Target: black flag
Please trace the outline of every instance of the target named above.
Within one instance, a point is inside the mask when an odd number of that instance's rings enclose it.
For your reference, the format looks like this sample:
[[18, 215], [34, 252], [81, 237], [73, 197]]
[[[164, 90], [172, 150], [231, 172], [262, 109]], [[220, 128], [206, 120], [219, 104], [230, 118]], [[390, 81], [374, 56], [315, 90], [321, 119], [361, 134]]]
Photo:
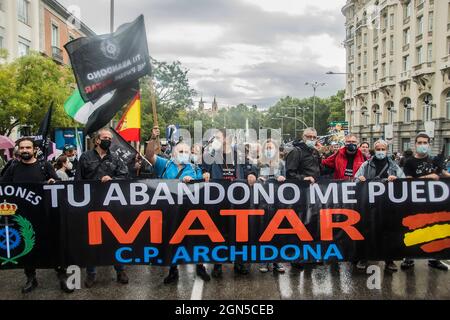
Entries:
[[143, 14], [133, 22], [123, 25], [114, 33], [87, 38], [85, 37], [74, 40], [66, 44], [65, 47], [69, 55], [71, 63], [81, 96], [85, 102], [94, 100], [115, 89], [130, 86], [131, 83], [144, 76], [150, 74], [151, 68]]
[[84, 134], [88, 135], [102, 128], [110, 122], [116, 114], [122, 107], [130, 102], [136, 95], [139, 91], [139, 84], [137, 80], [128, 87], [117, 89], [114, 92], [111, 98], [102, 105], [95, 110], [89, 117], [84, 129]]
[[48, 137], [51, 124], [51, 120], [53, 109], [53, 100], [45, 116], [40, 125], [40, 127], [35, 138], [36, 144], [39, 149], [37, 156], [38, 161], [46, 161], [49, 154], [50, 154], [50, 149]]
[[138, 153], [139, 152], [135, 149], [126, 141], [112, 128], [110, 128], [113, 134], [113, 138], [111, 143], [110, 152], [112, 153], [116, 153], [119, 158], [123, 161], [125, 165], [127, 165], [134, 161]]

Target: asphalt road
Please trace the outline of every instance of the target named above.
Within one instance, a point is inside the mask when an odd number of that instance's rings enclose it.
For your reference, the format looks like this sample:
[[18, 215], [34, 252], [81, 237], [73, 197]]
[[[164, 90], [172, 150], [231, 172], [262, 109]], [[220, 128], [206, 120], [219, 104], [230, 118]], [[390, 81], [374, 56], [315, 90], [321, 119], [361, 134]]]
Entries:
[[[225, 299], [271, 300], [288, 299], [339, 299], [344, 300], [375, 299], [379, 300], [414, 299], [450, 299], [450, 272], [429, 268], [426, 260], [416, 262], [415, 269], [393, 273], [384, 271], [384, 263], [378, 262], [371, 263], [381, 268], [381, 289], [368, 289], [367, 284], [370, 275], [354, 269], [350, 263], [344, 263], [306, 267], [303, 271], [292, 269], [286, 264], [286, 273], [279, 275], [271, 272], [263, 274], [258, 271], [257, 265], [253, 265], [249, 276], [235, 275], [231, 265], [224, 265], [223, 279], [213, 279], [209, 282], [204, 282], [196, 277], [194, 266], [180, 266], [180, 280], [176, 283], [164, 286], [163, 279], [167, 273], [167, 268], [139, 266], [133, 266], [126, 268], [131, 282], [127, 285], [118, 284], [115, 280], [115, 273], [112, 267], [98, 268], [98, 281], [92, 289], [82, 288], [71, 294], [61, 292], [54, 270], [38, 270], [39, 286], [31, 293], [24, 295], [20, 289], [26, 280], [21, 270], [5, 270], [0, 272], [0, 299], [5, 300], [11, 299], [28, 300], [48, 299], [55, 300], [102, 300], [129, 299], [138, 300], [153, 299], [157, 300], [196, 299], [220, 300]], [[207, 266], [210, 272], [213, 266]], [[82, 276], [83, 281], [85, 276], [83, 271]]]

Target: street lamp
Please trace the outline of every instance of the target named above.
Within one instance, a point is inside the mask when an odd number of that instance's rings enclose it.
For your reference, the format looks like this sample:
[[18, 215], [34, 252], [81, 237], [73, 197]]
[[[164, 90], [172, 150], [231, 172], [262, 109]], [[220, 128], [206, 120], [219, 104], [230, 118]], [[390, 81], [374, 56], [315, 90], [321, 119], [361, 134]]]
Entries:
[[314, 92], [313, 109], [313, 128], [315, 128], [315, 118], [316, 100], [316, 91], [318, 87], [324, 86], [327, 84], [325, 83], [320, 83], [316, 81], [312, 82], [306, 82], [305, 84], [306, 86], [310, 86], [313, 88]]
[[325, 74], [330, 75], [346, 75], [351, 73], [345, 73], [337, 72], [329, 71]]

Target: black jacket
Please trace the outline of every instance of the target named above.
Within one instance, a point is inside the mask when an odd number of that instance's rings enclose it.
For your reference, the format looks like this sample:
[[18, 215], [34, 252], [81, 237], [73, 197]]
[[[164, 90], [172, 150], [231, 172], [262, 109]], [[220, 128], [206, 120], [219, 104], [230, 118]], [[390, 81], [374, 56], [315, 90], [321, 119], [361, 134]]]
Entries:
[[106, 154], [102, 159], [95, 149], [86, 152], [82, 154], [79, 160], [78, 167], [76, 171], [76, 176], [75, 180], [99, 180], [105, 176], [109, 176], [114, 179], [126, 179], [128, 176], [128, 169], [119, 157], [115, 154], [108, 151], [107, 156]]
[[302, 141], [295, 141], [293, 144], [294, 148], [289, 153], [286, 158], [286, 179], [293, 179], [304, 180], [305, 177], [313, 177], [316, 181], [320, 175], [320, 156], [317, 150], [310, 148]]

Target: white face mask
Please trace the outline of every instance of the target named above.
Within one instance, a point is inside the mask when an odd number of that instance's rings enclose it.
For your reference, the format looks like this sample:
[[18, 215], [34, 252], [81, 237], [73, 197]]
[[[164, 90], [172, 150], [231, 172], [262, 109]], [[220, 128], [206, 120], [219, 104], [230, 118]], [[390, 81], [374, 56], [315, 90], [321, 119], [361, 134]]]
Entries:
[[66, 168], [69, 170], [72, 170], [73, 168], [73, 164], [72, 163], [68, 161], [66, 164]]
[[213, 145], [211, 145], [214, 150], [218, 151], [222, 148], [222, 144], [219, 140], [215, 139], [212, 144]]
[[380, 160], [384, 160], [385, 159], [387, 155], [385, 151], [376, 151], [375, 153], [375, 157]]

